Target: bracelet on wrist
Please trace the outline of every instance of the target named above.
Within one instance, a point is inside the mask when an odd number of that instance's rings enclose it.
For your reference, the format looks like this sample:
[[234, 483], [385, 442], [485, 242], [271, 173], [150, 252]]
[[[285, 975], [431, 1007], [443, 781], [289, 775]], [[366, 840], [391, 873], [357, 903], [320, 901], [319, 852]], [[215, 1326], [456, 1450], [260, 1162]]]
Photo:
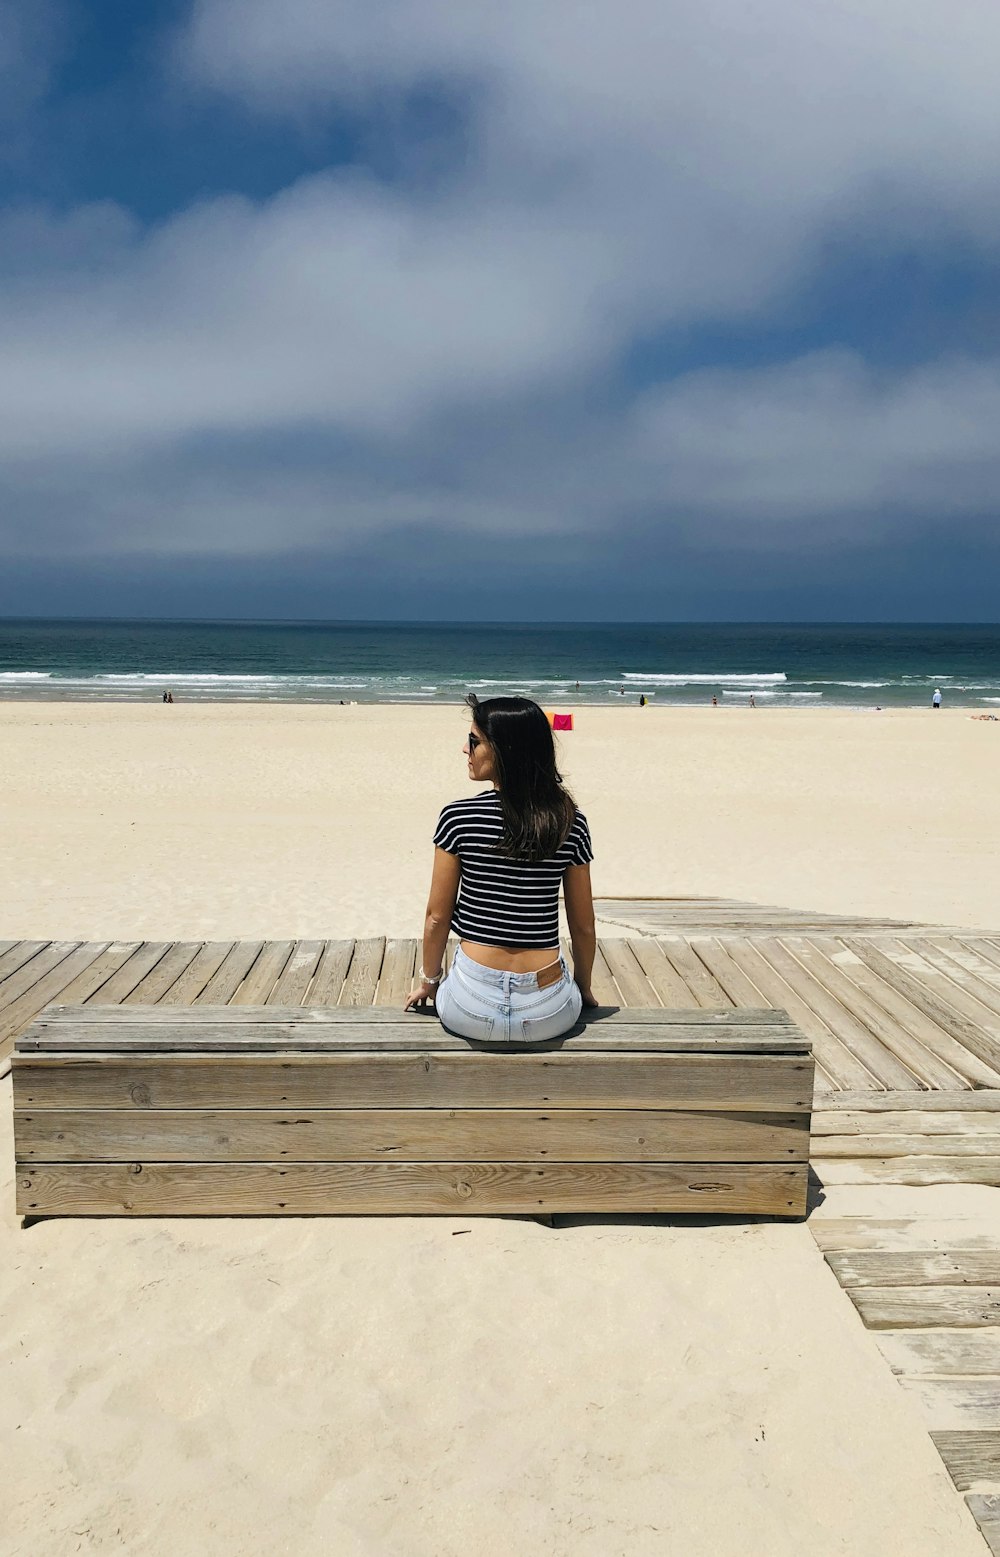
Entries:
[[427, 975], [421, 967], [419, 975], [421, 982], [435, 985], [440, 983], [444, 974], [442, 972], [435, 976]]

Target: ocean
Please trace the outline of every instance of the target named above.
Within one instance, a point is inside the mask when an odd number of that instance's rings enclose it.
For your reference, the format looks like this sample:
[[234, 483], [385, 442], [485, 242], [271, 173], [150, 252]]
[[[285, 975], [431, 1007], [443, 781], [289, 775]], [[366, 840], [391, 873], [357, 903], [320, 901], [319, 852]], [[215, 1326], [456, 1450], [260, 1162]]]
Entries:
[[0, 620], [0, 698], [157, 701], [168, 688], [176, 701], [240, 701], [456, 703], [472, 690], [482, 697], [511, 692], [531, 696], [547, 707], [580, 703], [617, 704], [644, 695], [656, 705], [705, 705], [715, 695], [723, 706], [747, 704], [751, 693], [759, 706], [928, 707], [934, 687], [940, 687], [945, 707], [1000, 708], [1000, 625], [676, 624], [458, 624], [29, 620]]

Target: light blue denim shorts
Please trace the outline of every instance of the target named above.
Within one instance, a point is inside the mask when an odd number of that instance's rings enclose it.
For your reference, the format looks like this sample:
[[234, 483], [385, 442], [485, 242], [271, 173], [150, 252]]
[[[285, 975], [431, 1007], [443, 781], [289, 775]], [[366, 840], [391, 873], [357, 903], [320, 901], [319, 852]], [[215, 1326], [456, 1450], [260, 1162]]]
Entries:
[[540, 989], [535, 973], [514, 973], [492, 969], [476, 962], [459, 949], [436, 995], [436, 1012], [444, 1027], [456, 1036], [482, 1043], [524, 1045], [546, 1042], [564, 1035], [578, 1022], [582, 1008], [582, 997], [564, 959], [560, 958], [561, 978]]

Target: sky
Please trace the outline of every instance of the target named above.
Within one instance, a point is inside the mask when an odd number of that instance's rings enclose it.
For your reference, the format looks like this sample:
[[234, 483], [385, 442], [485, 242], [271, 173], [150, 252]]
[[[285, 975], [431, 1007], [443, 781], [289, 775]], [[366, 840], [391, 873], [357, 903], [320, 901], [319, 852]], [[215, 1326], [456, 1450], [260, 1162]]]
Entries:
[[0, 614], [530, 620], [997, 620], [1000, 552], [1000, 9], [993, 0], [627, 0], [504, 0], [503, 5], [407, 0], [0, 0]]

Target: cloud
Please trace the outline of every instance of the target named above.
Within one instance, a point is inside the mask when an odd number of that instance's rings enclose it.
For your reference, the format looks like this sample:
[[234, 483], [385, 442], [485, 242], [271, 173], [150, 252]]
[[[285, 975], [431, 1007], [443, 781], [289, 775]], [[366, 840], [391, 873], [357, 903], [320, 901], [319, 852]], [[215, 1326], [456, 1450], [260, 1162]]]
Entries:
[[[358, 133], [356, 165], [300, 178], [267, 200], [227, 194], [201, 199], [147, 229], [113, 200], [0, 212], [0, 521], [17, 556], [258, 559], [287, 554], [345, 556], [385, 538], [389, 571], [399, 535], [431, 533], [530, 547], [554, 538], [590, 553], [608, 531], [774, 550], [830, 547], [877, 527], [914, 532], [938, 521], [982, 523], [1000, 474], [993, 444], [1000, 402], [1000, 341], [975, 361], [950, 355], [891, 369], [844, 350], [806, 351], [769, 367], [699, 367], [696, 354], [664, 363], [660, 382], [636, 384], [627, 365], [637, 343], [751, 322], [764, 334], [823, 272], [831, 243], [991, 254], [1000, 246], [1000, 96], [994, 91], [1000, 10], [974, 0], [946, 13], [924, 0], [810, 7], [787, 0], [597, 3], [513, 0], [502, 6], [336, 0], [199, 0], [167, 65], [184, 86], [276, 123], [348, 114]], [[460, 111], [445, 172], [429, 182], [399, 171], [380, 177], [363, 165], [367, 126], [397, 123], [392, 107], [416, 93], [450, 94]]]

